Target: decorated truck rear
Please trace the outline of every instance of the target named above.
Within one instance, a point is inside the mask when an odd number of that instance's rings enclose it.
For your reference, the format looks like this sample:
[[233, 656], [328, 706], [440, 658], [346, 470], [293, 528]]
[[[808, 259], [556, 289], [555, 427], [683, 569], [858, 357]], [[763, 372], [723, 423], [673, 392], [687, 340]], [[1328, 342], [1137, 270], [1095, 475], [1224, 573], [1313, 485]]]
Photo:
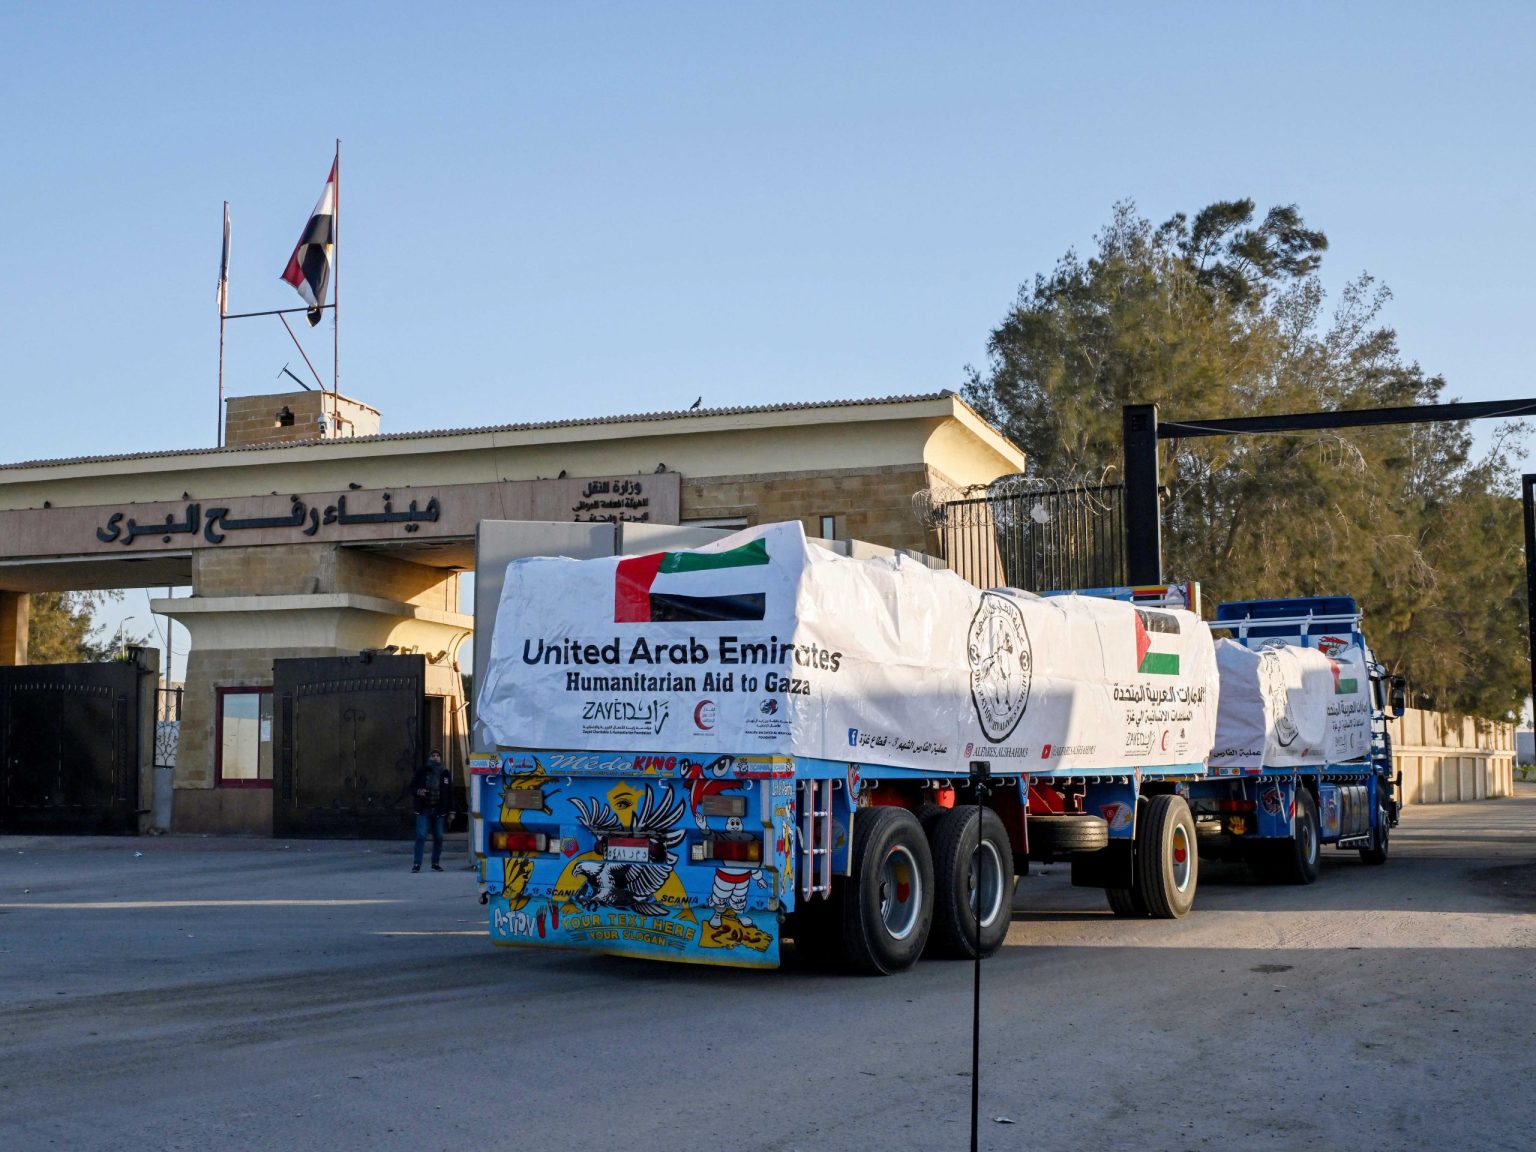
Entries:
[[1209, 628], [1194, 613], [1165, 603], [1154, 607], [1095, 597], [1045, 599], [1010, 590], [984, 591], [904, 557], [849, 560], [807, 541], [797, 523], [751, 529], [704, 548], [590, 560], [530, 559], [509, 563], [490, 638], [477, 718], [488, 748], [474, 757], [483, 894], [496, 943], [586, 948], [627, 955], [748, 966], [774, 966], [785, 943], [868, 972], [897, 972], [928, 952], [964, 956], [995, 951], [1007, 933], [1016, 879], [1032, 858], [1071, 858], [1075, 881], [1104, 887], [1117, 911], [1175, 917], [1190, 910], [1198, 877], [1197, 833], [1188, 790], [1205, 779], [1216, 732], [1218, 673]]

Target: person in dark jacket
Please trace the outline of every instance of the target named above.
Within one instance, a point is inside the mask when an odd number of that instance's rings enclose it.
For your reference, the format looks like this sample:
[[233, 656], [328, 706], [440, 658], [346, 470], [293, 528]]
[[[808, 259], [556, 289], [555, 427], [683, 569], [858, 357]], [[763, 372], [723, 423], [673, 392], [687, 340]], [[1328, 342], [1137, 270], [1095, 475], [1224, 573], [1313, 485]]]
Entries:
[[439, 751], [433, 749], [426, 764], [414, 773], [410, 786], [415, 817], [415, 837], [412, 872], [420, 872], [425, 840], [430, 828], [433, 841], [431, 865], [433, 871], [443, 871], [440, 861], [446, 822], [453, 820], [453, 798], [451, 773], [444, 765]]

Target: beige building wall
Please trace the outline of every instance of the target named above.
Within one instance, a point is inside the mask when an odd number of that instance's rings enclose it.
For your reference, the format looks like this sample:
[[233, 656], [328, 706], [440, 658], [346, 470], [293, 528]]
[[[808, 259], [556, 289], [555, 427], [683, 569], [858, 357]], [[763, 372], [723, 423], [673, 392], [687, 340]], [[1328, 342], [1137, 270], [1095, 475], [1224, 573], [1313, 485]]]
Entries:
[[[340, 656], [388, 646], [427, 657], [427, 694], [449, 698], [444, 731], [428, 738], [450, 746], [463, 718], [456, 658], [473, 622], [459, 613], [459, 565], [467, 565], [474, 520], [490, 515], [466, 494], [480, 492], [492, 510], [505, 505], [504, 483], [525, 481], [538, 494], [581, 487], [579, 478], [633, 477], [678, 495], [647, 505], [652, 522], [799, 520], [813, 537], [832, 516], [834, 537], [933, 553], [941, 543], [912, 510], [913, 495], [923, 489], [986, 483], [1024, 468], [1024, 456], [952, 393], [875, 400], [704, 411], [404, 434], [381, 435], [378, 412], [346, 397], [303, 392], [229, 399], [225, 448], [0, 465], [0, 515], [15, 523], [0, 590], [0, 660], [24, 660], [26, 589], [180, 584], [189, 570], [192, 596], [151, 602], [191, 633], [178, 758], [173, 826], [180, 831], [271, 830], [271, 789], [214, 786], [218, 690], [269, 687], [277, 658]], [[381, 519], [378, 536], [357, 517], [349, 538], [297, 542], [297, 528], [256, 522], [283, 514], [250, 503], [327, 502], [355, 493], [357, 506], [378, 507], [384, 491], [404, 500], [452, 488], [474, 513], [450, 528], [434, 514], [416, 537]], [[176, 525], [216, 506], [245, 534], [221, 542]], [[108, 525], [159, 525], [163, 516], [168, 533], [130, 531], [120, 539]]]
[[426, 693], [449, 698], [444, 731], [426, 734], [433, 746], [450, 745], [463, 695], [456, 669], [457, 649], [473, 628], [471, 620], [457, 612], [459, 573], [329, 543], [202, 549], [192, 556], [193, 597], [154, 602], [154, 611], [169, 614], [187, 627], [193, 641], [188, 657], [176, 773], [173, 831], [271, 831], [272, 788], [217, 788], [215, 751], [219, 689], [272, 687], [275, 659], [356, 655], [360, 650], [393, 645], [403, 652], [420, 652], [428, 658]]
[[1424, 804], [1500, 798], [1512, 795], [1515, 760], [1514, 725], [1466, 717], [1455, 720], [1442, 713], [1409, 708], [1400, 719], [1390, 721], [1388, 727], [1396, 769], [1403, 774], [1402, 803]]

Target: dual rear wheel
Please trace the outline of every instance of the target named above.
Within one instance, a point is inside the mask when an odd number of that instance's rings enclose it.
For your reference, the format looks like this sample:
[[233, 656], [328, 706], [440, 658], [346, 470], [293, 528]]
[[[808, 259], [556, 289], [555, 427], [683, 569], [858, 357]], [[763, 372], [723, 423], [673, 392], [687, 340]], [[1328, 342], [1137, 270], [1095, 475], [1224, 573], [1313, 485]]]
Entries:
[[1194, 820], [1185, 799], [1177, 795], [1163, 794], [1150, 797], [1138, 815], [1135, 839], [1134, 881], [1131, 888], [1108, 888], [1105, 895], [1115, 915], [1174, 919], [1186, 915], [1193, 906], [1198, 880], [1198, 855]]
[[916, 814], [900, 807], [878, 807], [860, 810], [854, 823], [850, 877], [836, 879], [831, 899], [810, 901], [795, 913], [798, 951], [811, 958], [840, 960], [848, 969], [871, 974], [893, 974], [914, 965], [927, 948], [940, 955], [966, 957], [990, 955], [1002, 946], [1010, 920], [1015, 879], [1011, 846], [1002, 822], [992, 810], [969, 805], [946, 809], [925, 809]]

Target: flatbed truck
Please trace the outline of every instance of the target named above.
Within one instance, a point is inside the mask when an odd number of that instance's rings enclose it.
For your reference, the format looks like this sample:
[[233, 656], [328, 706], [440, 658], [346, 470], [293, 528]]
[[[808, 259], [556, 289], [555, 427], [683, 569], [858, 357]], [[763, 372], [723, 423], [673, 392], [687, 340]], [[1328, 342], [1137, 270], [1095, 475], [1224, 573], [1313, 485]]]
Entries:
[[[1193, 908], [1201, 852], [1242, 855], [1273, 879], [1312, 880], [1317, 846], [1330, 841], [1380, 863], [1394, 810], [1384, 726], [1365, 761], [1218, 774], [1210, 766], [1216, 686], [1210, 634], [1195, 612], [1194, 588], [1101, 590], [1067, 605], [1009, 592], [981, 592], [896, 560], [853, 571], [814, 551], [793, 524], [746, 532], [702, 549], [591, 561], [519, 561], [494, 576], [506, 581], [492, 627], [477, 630], [495, 651], [478, 697], [488, 747], [471, 755], [475, 837], [491, 939], [498, 944], [566, 947], [666, 960], [754, 967], [777, 966], [785, 949], [867, 973], [898, 973], [926, 955], [969, 957], [994, 953], [1006, 938], [1017, 881], [1033, 860], [1070, 860], [1073, 884], [1102, 888], [1115, 914], [1174, 918]], [[1369, 659], [1352, 602], [1255, 601], [1218, 608], [1215, 620], [1242, 644], [1345, 642]], [[1078, 683], [1046, 675], [1071, 652], [1092, 665]], [[878, 632], [861, 655], [837, 639], [855, 630]], [[1373, 660], [1373, 737], [1386, 712]], [[799, 606], [777, 622], [765, 607], [782, 595]], [[927, 597], [963, 608], [964, 619], [930, 609]], [[943, 711], [958, 699], [955, 682], [965, 685], [964, 717]], [[912, 708], [891, 685], [912, 684]], [[933, 647], [932, 668], [913, 657]]]

